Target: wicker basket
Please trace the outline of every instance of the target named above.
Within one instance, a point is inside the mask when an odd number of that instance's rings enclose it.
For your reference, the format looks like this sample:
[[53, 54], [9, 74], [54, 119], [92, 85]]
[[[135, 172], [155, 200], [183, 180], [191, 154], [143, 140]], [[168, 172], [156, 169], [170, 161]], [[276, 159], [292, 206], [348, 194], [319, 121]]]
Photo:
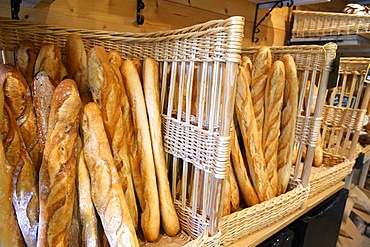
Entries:
[[[120, 52], [123, 58], [132, 58], [143, 59], [147, 57], [152, 57], [158, 61], [160, 66], [161, 88], [161, 107], [163, 119], [163, 126], [164, 144], [171, 176], [172, 191], [182, 228], [193, 240], [203, 234], [198, 242], [207, 243], [207, 246], [217, 245], [219, 215], [221, 203], [219, 199], [222, 195], [223, 181], [225, 177], [230, 146], [230, 127], [233, 115], [235, 92], [235, 81], [240, 60], [241, 44], [244, 31], [244, 17], [232, 17], [225, 20], [216, 20], [186, 28], [173, 31], [167, 31], [143, 34], [73, 29], [31, 23], [0, 18], [0, 49], [4, 51], [14, 51], [17, 44], [23, 40], [28, 39], [34, 42], [38, 49], [45, 43], [57, 44], [64, 52], [65, 41], [70, 33], [78, 33], [83, 40], [87, 50], [97, 45]], [[192, 95], [193, 84], [197, 86], [198, 90], [196, 95]], [[192, 108], [199, 109], [193, 115]], [[208, 242], [207, 237], [214, 235]], [[181, 188], [178, 194], [177, 187]], [[187, 182], [191, 179], [192, 183]]]
[[[312, 157], [311, 160], [306, 159], [305, 166], [306, 169], [301, 177], [297, 171], [295, 177], [292, 177], [291, 182], [293, 189], [277, 197], [248, 208], [233, 213], [223, 217], [220, 225], [221, 237], [220, 244], [227, 245], [233, 243], [244, 236], [251, 234], [273, 223], [294, 212], [301, 207], [307, 200], [310, 188], [308, 184], [309, 175], [312, 162]], [[326, 89], [328, 79], [328, 75], [331, 69], [331, 65], [336, 53], [336, 45], [331, 43], [324, 46], [300, 46], [278, 47], [270, 47], [273, 62], [280, 59], [287, 54], [291, 54], [295, 60], [300, 81], [300, 85], [304, 85], [305, 90], [308, 78], [319, 84]], [[303, 114], [297, 117], [297, 127], [296, 140], [302, 147], [305, 146], [311, 147], [315, 147], [321, 121], [321, 114], [320, 105], [318, 102], [315, 107], [319, 109], [314, 117]], [[242, 50], [242, 56], [248, 56], [253, 60], [258, 48], [248, 48]], [[300, 99], [300, 107], [302, 107], [303, 99]], [[295, 170], [299, 170], [300, 161]], [[319, 103], [319, 98], [324, 96], [317, 96]], [[303, 179], [307, 181], [303, 185]], [[301, 95], [305, 95], [303, 91]]]
[[344, 35], [357, 34], [363, 34], [370, 33], [370, 16], [358, 15], [354, 14], [336, 13], [328, 12], [306, 11], [294, 10], [292, 13], [294, 18], [292, 32], [292, 37], [295, 38], [313, 37], [328, 36]]

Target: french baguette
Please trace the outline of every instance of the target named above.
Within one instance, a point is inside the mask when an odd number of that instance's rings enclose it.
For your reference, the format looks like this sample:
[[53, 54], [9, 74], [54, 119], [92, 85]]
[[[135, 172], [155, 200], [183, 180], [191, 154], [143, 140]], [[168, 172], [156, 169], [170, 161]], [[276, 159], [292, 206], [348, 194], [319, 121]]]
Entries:
[[162, 121], [160, 109], [159, 76], [159, 69], [156, 61], [152, 58], [146, 58], [143, 63], [143, 82], [144, 94], [148, 118], [149, 124], [152, 147], [157, 181], [162, 225], [167, 235], [174, 236], [179, 232], [180, 226], [174, 203], [171, 195], [171, 191], [168, 178], [168, 173], [162, 137]]
[[[5, 154], [4, 146], [2, 141], [0, 141], [0, 206], [0, 217], [1, 221], [0, 228], [0, 246], [13, 246], [11, 247], [26, 246], [23, 242], [21, 233], [18, 224], [16, 217], [14, 208], [12, 204], [13, 192], [14, 192], [13, 177], [13, 171], [12, 167], [8, 163]], [[2, 87], [0, 87], [0, 125], [3, 129], [4, 119], [3, 115], [4, 103], [4, 95]]]
[[31, 93], [27, 82], [15, 67], [6, 64], [1, 66], [0, 71], [0, 84], [3, 88], [5, 101], [8, 105], [12, 112], [12, 113], [16, 120], [27, 148], [27, 150], [36, 169], [38, 173], [41, 163], [42, 157], [40, 144], [37, 132], [37, 126], [35, 113], [32, 101]]
[[315, 148], [314, 151], [313, 165], [316, 167], [320, 167], [323, 163], [323, 147], [321, 134], [319, 132], [317, 143]]
[[240, 202], [240, 197], [239, 188], [236, 179], [234, 171], [232, 166], [230, 165], [229, 175], [230, 189], [231, 194], [230, 197], [230, 201], [231, 209], [230, 207], [231, 212], [234, 212], [238, 210]]
[[16, 121], [9, 108], [5, 102], [4, 107], [4, 122], [2, 134], [6, 158], [13, 171], [13, 183], [14, 187], [13, 198], [13, 204], [20, 229], [27, 246], [36, 246], [38, 225], [39, 209], [38, 186], [38, 180], [36, 172], [28, 153]]
[[15, 66], [17, 70], [21, 73], [26, 80], [28, 85], [30, 85], [33, 80], [35, 63], [37, 58], [38, 52], [33, 42], [29, 40], [24, 40], [17, 44], [17, 46], [15, 52]]
[[110, 246], [139, 246], [138, 240], [135, 231], [127, 206], [123, 191], [110, 149], [108, 139], [104, 127], [102, 116], [97, 103], [88, 103], [84, 108], [81, 123], [83, 135], [83, 149], [85, 161], [88, 168], [91, 180], [91, 192], [93, 202], [102, 222], [104, 230], [109, 242]]
[[[265, 112], [264, 114], [265, 100], [265, 87], [267, 80], [268, 74], [271, 68], [271, 50], [267, 47], [263, 46], [258, 49], [253, 64], [252, 77], [252, 81], [250, 85], [250, 90], [253, 107], [255, 118], [257, 124], [258, 134], [262, 137], [262, 132], [264, 120]], [[259, 140], [262, 141], [262, 138]]]
[[34, 72], [35, 74], [40, 71], [44, 71], [51, 77], [53, 85], [55, 87], [59, 84], [61, 75], [62, 63], [62, 58], [60, 49], [57, 45], [51, 44], [44, 44], [41, 48], [37, 57], [35, 64]]
[[125, 60], [121, 68], [121, 71], [131, 107], [137, 141], [138, 155], [141, 163], [133, 163], [132, 170], [135, 189], [137, 194], [142, 193], [142, 198], [139, 197], [139, 201], [143, 212], [141, 216], [141, 227], [143, 231], [145, 239], [149, 241], [154, 241], [159, 237], [160, 221], [160, 214], [158, 192], [155, 170], [154, 158], [151, 143], [151, 139], [144, 96], [143, 91], [138, 73], [132, 61], [130, 60]]
[[284, 93], [285, 79], [285, 72], [284, 63], [281, 61], [277, 61], [273, 64], [269, 73], [266, 86], [265, 103], [265, 115], [263, 128], [262, 143], [266, 165], [267, 173], [269, 181], [275, 195], [277, 195], [278, 185], [278, 176], [277, 172], [278, 164], [277, 160], [279, 139], [280, 132], [281, 114]]
[[230, 166], [227, 169], [227, 175], [225, 181], [225, 187], [223, 197], [223, 204], [222, 217], [228, 215], [230, 215], [231, 211], [231, 193], [230, 182], [228, 174], [229, 174]]
[[244, 68], [240, 66], [239, 68], [240, 72], [237, 78], [237, 83], [235, 109], [236, 114], [241, 132], [245, 150], [247, 162], [254, 187], [260, 202], [262, 202], [274, 197], [273, 192], [268, 179], [263, 151], [261, 145], [261, 141], [256, 121], [254, 116], [252, 100], [248, 84], [248, 77]]
[[81, 101], [76, 83], [70, 79], [65, 79], [56, 88], [53, 95], [48, 126], [48, 133], [44, 153], [43, 160], [40, 171], [39, 185], [40, 191], [40, 211], [38, 235], [38, 241], [37, 246], [44, 246], [67, 245], [69, 236], [74, 202], [76, 167], [76, 145], [78, 133], [79, 121], [79, 117], [81, 109]]
[[297, 72], [295, 64], [293, 57], [289, 55], [285, 55], [282, 60], [283, 64], [284, 63], [286, 80], [283, 99], [283, 104], [281, 116], [280, 134], [279, 138], [278, 151], [277, 163], [278, 171], [278, 195], [285, 193], [289, 182], [291, 172], [293, 157], [294, 148], [295, 132], [296, 118], [297, 114], [298, 96], [298, 85]]

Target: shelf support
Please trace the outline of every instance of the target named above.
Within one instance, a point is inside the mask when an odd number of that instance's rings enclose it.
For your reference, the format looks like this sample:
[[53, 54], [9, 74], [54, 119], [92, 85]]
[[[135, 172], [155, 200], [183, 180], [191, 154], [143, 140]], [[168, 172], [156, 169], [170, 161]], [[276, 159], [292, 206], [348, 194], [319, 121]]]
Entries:
[[143, 1], [141, 0], [137, 0], [137, 4], [136, 19], [138, 25], [142, 25], [144, 22], [144, 17], [145, 16], [141, 15], [141, 10], [145, 8], [145, 5]]
[[[284, 4], [285, 2], [287, 7], [292, 7], [294, 3], [294, 1], [292, 0], [281, 0], [279, 1], [273, 1], [264, 3], [256, 4], [256, 9], [255, 13], [253, 30], [252, 35], [252, 41], [253, 43], [257, 43], [259, 40], [259, 38], [257, 38], [256, 39], [255, 34], [258, 34], [260, 31], [259, 27], [262, 23], [270, 14], [276, 7], [281, 8], [285, 5]], [[269, 10], [261, 19], [257, 24], [258, 16], [258, 12], [261, 6], [266, 5], [271, 5], [269, 4], [273, 4], [273, 5]]]
[[21, 0], [10, 0], [11, 8], [11, 18], [14, 19], [19, 20], [18, 14], [20, 10], [20, 8]]

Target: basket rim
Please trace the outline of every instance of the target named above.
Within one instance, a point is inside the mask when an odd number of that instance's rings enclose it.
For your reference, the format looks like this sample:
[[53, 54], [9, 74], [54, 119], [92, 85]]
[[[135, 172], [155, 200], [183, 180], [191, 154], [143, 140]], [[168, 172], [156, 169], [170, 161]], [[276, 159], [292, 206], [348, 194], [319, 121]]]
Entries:
[[366, 18], [370, 19], [370, 15], [364, 15], [352, 14], [336, 12], [331, 12], [315, 11], [297, 10], [293, 10], [292, 13], [295, 14], [308, 14], [315, 15], [332, 16], [341, 16], [357, 18]]

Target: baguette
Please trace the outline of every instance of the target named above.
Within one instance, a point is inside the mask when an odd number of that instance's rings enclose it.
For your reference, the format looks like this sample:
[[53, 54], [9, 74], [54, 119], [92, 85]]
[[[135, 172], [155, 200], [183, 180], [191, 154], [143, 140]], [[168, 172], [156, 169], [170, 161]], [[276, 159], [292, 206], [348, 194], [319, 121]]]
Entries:
[[67, 245], [69, 236], [73, 210], [75, 188], [76, 146], [79, 122], [79, 116], [81, 109], [81, 101], [76, 83], [70, 79], [65, 79], [57, 87], [54, 92], [52, 100], [48, 128], [48, 134], [44, 152], [43, 160], [40, 171], [39, 185], [40, 191], [40, 211], [38, 235], [38, 241], [37, 246], [44, 246]]
[[120, 68], [122, 65], [122, 60], [121, 56], [119, 52], [115, 50], [111, 50], [108, 52], [108, 56], [109, 62], [117, 68]]
[[32, 101], [31, 93], [28, 84], [21, 74], [11, 65], [6, 64], [1, 66], [0, 71], [0, 83], [3, 87], [5, 100], [12, 112], [12, 113], [16, 120], [27, 148], [27, 150], [36, 169], [37, 173], [40, 167], [42, 158], [41, 151], [41, 147], [37, 132], [36, 118]]
[[281, 61], [276, 61], [273, 65], [269, 73], [266, 86], [265, 103], [265, 116], [263, 128], [263, 135], [262, 144], [268, 177], [275, 196], [277, 195], [278, 187], [278, 175], [277, 173], [278, 163], [277, 159], [280, 130], [281, 117], [281, 113], [283, 101], [285, 81], [285, 72], [284, 63]]
[[246, 71], [250, 71], [250, 74], [253, 70], [253, 66], [252, 62], [250, 58], [246, 56], [244, 56], [242, 57], [242, 61], [241, 65]]
[[[1, 221], [0, 228], [0, 246], [24, 246], [21, 234], [16, 217], [14, 208], [12, 204], [13, 193], [14, 189], [13, 180], [13, 169], [8, 163], [6, 159], [3, 141], [0, 141], [0, 206], [0, 217]], [[4, 101], [4, 97], [3, 90], [4, 89], [0, 88], [0, 125], [3, 129], [4, 118], [3, 117]]]
[[68, 76], [75, 81], [78, 87], [81, 96], [84, 95], [89, 94], [89, 86], [87, 80], [87, 57], [85, 49], [84, 44], [81, 38], [78, 34], [70, 34], [67, 39], [65, 47], [65, 52]]
[[323, 161], [323, 147], [321, 134], [319, 132], [317, 143], [315, 148], [314, 151], [313, 165], [316, 167], [320, 167], [322, 165]]
[[39, 210], [38, 183], [37, 174], [27, 151], [17, 123], [9, 108], [5, 102], [4, 107], [4, 121], [3, 132], [2, 134], [6, 158], [13, 171], [13, 182], [14, 186], [13, 199], [13, 204], [18, 221], [19, 226], [27, 246], [36, 246]]
[[89, 103], [84, 107], [81, 126], [82, 126], [84, 149], [83, 147], [84, 156], [89, 172], [91, 179], [91, 192], [93, 202], [102, 222], [104, 230], [109, 242], [110, 246], [139, 246], [134, 227], [127, 206], [123, 191], [110, 149], [102, 118], [102, 115], [96, 103]]
[[253, 111], [253, 106], [249, 89], [247, 73], [245, 71], [243, 67], [239, 67], [240, 71], [237, 80], [237, 90], [235, 106], [235, 110], [242, 136], [246, 155], [247, 162], [254, 187], [260, 202], [265, 201], [274, 197], [273, 192], [268, 179], [263, 152], [261, 145], [261, 141]]
[[286, 81], [285, 86], [283, 100], [283, 106], [281, 116], [280, 134], [279, 138], [278, 151], [277, 163], [278, 171], [278, 195], [285, 193], [289, 182], [291, 172], [294, 148], [295, 132], [296, 118], [297, 114], [298, 94], [298, 85], [297, 72], [294, 60], [291, 55], [285, 55], [282, 60], [284, 64], [285, 68]]
[[135, 228], [137, 228], [138, 216], [134, 194], [134, 189], [132, 183], [130, 167], [130, 161], [127, 157], [129, 152], [128, 150], [130, 143], [126, 142], [130, 131], [124, 131], [129, 124], [123, 116], [122, 108], [123, 92], [123, 86], [122, 77], [119, 70], [114, 65], [110, 64], [107, 54], [103, 47], [93, 47], [88, 54], [88, 76], [93, 98], [96, 103], [98, 103], [101, 110], [104, 124], [107, 135], [113, 155], [115, 165], [119, 174], [123, 190], [127, 197], [130, 210], [130, 214]]
[[100, 246], [99, 236], [98, 229], [98, 221], [95, 210], [94, 205], [92, 201], [91, 186], [91, 182], [88, 170], [85, 163], [84, 152], [82, 148], [82, 141], [80, 135], [78, 139], [78, 144], [77, 173], [78, 197], [79, 213], [81, 221], [82, 228], [81, 233], [81, 238], [82, 246], [96, 247]]
[[23, 76], [26, 80], [28, 85], [32, 84], [34, 73], [34, 69], [36, 60], [38, 53], [38, 52], [33, 42], [29, 40], [25, 40], [18, 43], [18, 44], [15, 51], [15, 66], [18, 70]]
[[[262, 137], [262, 132], [264, 120], [265, 94], [265, 87], [267, 80], [268, 74], [271, 68], [271, 50], [267, 47], [263, 46], [258, 49], [253, 65], [252, 77], [252, 81], [250, 85], [250, 90], [253, 107], [255, 118], [257, 124], [258, 134]], [[262, 141], [262, 138], [259, 140]]]
[[247, 206], [252, 206], [258, 204], [259, 200], [254, 188], [250, 181], [245, 164], [241, 150], [239, 144], [236, 132], [234, 127], [231, 133], [232, 137], [231, 138], [231, 159], [232, 163], [238, 183], [241, 194]]
[[166, 233], [170, 236], [174, 236], [180, 231], [180, 226], [174, 203], [171, 194], [170, 184], [169, 184], [167, 167], [163, 145], [162, 134], [162, 127], [160, 107], [159, 78], [159, 70], [156, 61], [152, 58], [146, 58], [143, 63], [143, 84], [146, 107], [149, 123], [151, 140], [157, 181], [161, 216], [161, 222]]
[[61, 52], [58, 46], [57, 45], [49, 44], [44, 44], [41, 48], [38, 55], [35, 64], [34, 74], [40, 71], [44, 71], [51, 77], [53, 85], [55, 87], [59, 84], [61, 75], [62, 65], [62, 61]]
[[31, 85], [31, 89], [33, 104], [35, 110], [37, 126], [38, 135], [40, 144], [41, 153], [43, 153], [47, 136], [48, 124], [51, 102], [53, 94], [55, 88], [52, 83], [50, 78], [45, 71], [41, 71], [36, 74], [34, 79]]
[[223, 197], [223, 206], [222, 217], [228, 215], [230, 215], [231, 211], [231, 194], [230, 181], [228, 176], [230, 168], [229, 166], [227, 169], [227, 175], [225, 181], [225, 187]]
[[141, 216], [141, 227], [143, 231], [145, 239], [149, 241], [154, 241], [159, 237], [160, 221], [160, 214], [158, 192], [155, 174], [155, 167], [152, 148], [151, 147], [151, 140], [149, 126], [147, 117], [144, 97], [139, 76], [131, 60], [125, 60], [121, 68], [122, 73], [130, 104], [132, 108], [132, 113], [137, 141], [138, 155], [140, 162], [132, 164], [132, 170], [135, 188], [138, 195], [141, 193], [141, 198], [138, 196], [141, 207], [143, 212]]
[[230, 166], [229, 174], [230, 190], [231, 193], [230, 198], [231, 212], [234, 212], [238, 210], [240, 202], [240, 197], [239, 190], [235, 175], [234, 171], [232, 166]]
[[309, 114], [313, 116], [316, 105], [318, 90], [318, 88], [314, 83], [313, 87], [312, 96], [312, 100], [310, 106], [308, 106], [308, 102], [310, 94], [310, 87], [311, 81], [308, 80], [307, 82], [305, 94], [305, 109], [311, 113]]

